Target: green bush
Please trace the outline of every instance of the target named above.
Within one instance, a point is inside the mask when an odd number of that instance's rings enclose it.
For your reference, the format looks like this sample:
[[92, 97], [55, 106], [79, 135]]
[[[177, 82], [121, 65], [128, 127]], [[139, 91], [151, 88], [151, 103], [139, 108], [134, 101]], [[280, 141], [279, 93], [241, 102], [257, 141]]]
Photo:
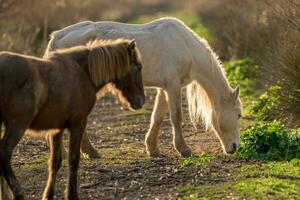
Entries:
[[[299, 108], [299, 101], [296, 92], [300, 93], [296, 89], [291, 93], [286, 81], [283, 78], [281, 81], [277, 81], [277, 83], [269, 87], [266, 92], [265, 92], [252, 102], [248, 109], [250, 114], [254, 115], [257, 119], [266, 121], [279, 120], [287, 124], [291, 127], [298, 127], [297, 123], [293, 125], [293, 123], [288, 123], [300, 117], [298, 112]], [[298, 117], [295, 114], [293, 118], [292, 112], [298, 113]]]
[[262, 94], [257, 98], [251, 102], [247, 109], [247, 112], [255, 116], [258, 120], [269, 121], [275, 120], [279, 120], [290, 127], [299, 127], [300, 111], [299, 107], [300, 99], [299, 100], [300, 94], [300, 90], [292, 86], [289, 80], [283, 79], [280, 81], [278, 81], [273, 85], [268, 88], [267, 91]]
[[279, 116], [280, 115], [279, 110], [280, 112], [280, 100], [281, 102], [280, 92], [282, 91], [282, 87], [279, 85], [273, 85], [275, 86], [270, 86], [266, 92], [262, 94], [259, 98], [252, 102], [252, 105], [250, 105], [250, 113], [254, 115], [257, 119], [262, 120], [270, 120], [274, 119], [275, 116]]
[[240, 85], [241, 87], [241, 91], [242, 95], [246, 95], [253, 94], [253, 89], [252, 83], [253, 85], [253, 80], [250, 79], [252, 79], [256, 76], [256, 72], [258, 68], [258, 67], [252, 58], [245, 58], [244, 59], [231, 61], [224, 63], [224, 67], [227, 75], [227, 77], [231, 85], [231, 86], [236, 87], [234, 86]]
[[285, 160], [289, 161], [296, 158], [300, 158], [300, 135], [297, 130], [289, 129], [283, 126], [281, 122], [275, 121], [270, 123], [266, 123], [260, 122], [242, 132], [241, 135], [241, 145], [236, 154], [241, 157], [248, 159], [263, 160], [276, 160], [280, 161]]

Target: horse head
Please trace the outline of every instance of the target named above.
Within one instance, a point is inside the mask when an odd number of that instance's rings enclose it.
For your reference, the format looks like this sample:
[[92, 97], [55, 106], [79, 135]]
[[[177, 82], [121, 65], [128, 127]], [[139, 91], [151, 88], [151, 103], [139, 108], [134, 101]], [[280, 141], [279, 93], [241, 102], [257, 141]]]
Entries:
[[216, 119], [218, 123], [215, 123], [215, 128], [222, 144], [223, 149], [225, 152], [230, 154], [234, 153], [239, 146], [240, 144], [240, 119], [242, 115], [241, 102], [239, 98], [239, 87], [235, 88], [228, 98], [221, 101], [220, 109], [215, 119]]

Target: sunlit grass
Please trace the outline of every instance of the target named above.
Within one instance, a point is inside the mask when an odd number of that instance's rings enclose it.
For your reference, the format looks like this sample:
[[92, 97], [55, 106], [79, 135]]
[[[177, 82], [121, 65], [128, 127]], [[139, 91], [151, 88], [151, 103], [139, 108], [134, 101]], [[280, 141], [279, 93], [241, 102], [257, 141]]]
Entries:
[[185, 186], [177, 188], [177, 192], [182, 195], [181, 199], [187, 200], [202, 199], [279, 199], [300, 199], [300, 167], [287, 162], [269, 162], [267, 163], [258, 163], [244, 166], [230, 170], [230, 172], [232, 178], [222, 182], [222, 181], [214, 184], [196, 185]]
[[184, 167], [197, 166], [210, 163], [213, 159], [213, 157], [212, 156], [207, 154], [204, 152], [202, 152], [199, 156], [195, 157], [184, 158], [182, 161], [181, 167]]

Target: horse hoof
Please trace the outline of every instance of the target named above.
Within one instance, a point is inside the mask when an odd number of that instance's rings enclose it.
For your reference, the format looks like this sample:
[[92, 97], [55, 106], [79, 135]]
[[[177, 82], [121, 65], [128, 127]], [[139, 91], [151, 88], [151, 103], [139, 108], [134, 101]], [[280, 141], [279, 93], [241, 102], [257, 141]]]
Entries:
[[147, 151], [147, 152], [149, 156], [154, 158], [161, 157], [161, 155], [159, 151], [159, 150], [155, 151]]

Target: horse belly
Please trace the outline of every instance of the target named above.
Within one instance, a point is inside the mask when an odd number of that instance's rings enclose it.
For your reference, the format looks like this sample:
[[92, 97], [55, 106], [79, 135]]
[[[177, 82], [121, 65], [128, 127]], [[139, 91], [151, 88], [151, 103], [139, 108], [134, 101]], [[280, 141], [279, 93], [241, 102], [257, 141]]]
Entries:
[[66, 127], [66, 125], [67, 117], [62, 113], [66, 113], [62, 110], [56, 109], [58, 110], [54, 112], [52, 111], [43, 111], [39, 113], [38, 114], [35, 118], [33, 122], [31, 124], [30, 129], [37, 130], [56, 129], [62, 129]]

